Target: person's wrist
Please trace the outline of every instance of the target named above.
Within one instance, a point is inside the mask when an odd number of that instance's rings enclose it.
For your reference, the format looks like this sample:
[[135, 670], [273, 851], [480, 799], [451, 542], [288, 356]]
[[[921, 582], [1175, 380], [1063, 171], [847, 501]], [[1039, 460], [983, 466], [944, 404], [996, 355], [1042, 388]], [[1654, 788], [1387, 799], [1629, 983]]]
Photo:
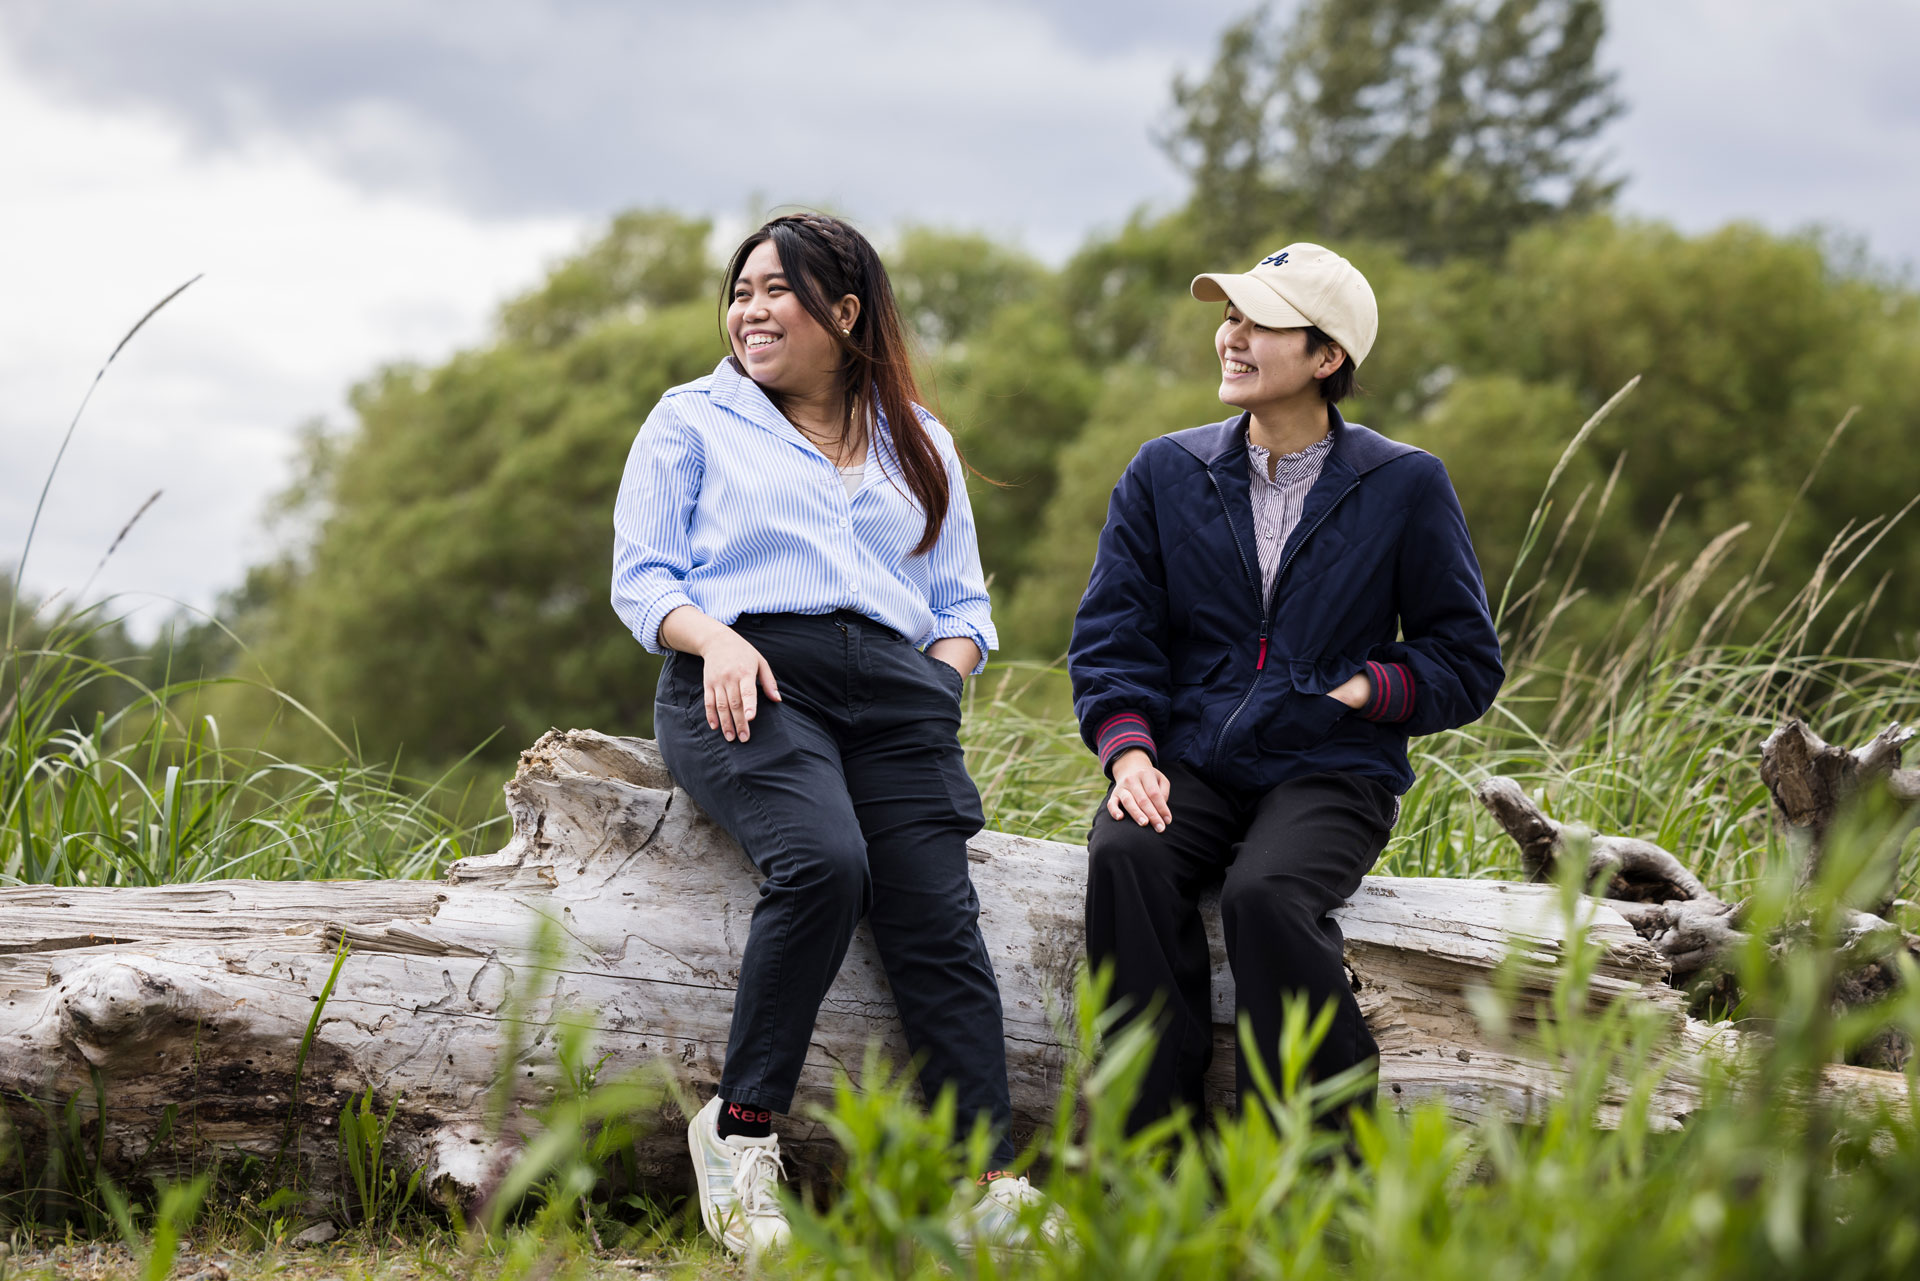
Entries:
[[963, 636], [951, 636], [938, 639], [929, 646], [927, 651], [930, 656], [951, 666], [965, 678], [980, 663], [982, 656], [978, 646], [971, 638]]
[[1116, 756], [1112, 764], [1112, 775], [1117, 780], [1124, 774], [1130, 774], [1142, 768], [1152, 768], [1152, 756], [1142, 748], [1135, 747], [1125, 749]]
[[703, 618], [692, 639], [692, 652], [705, 659], [716, 644], [734, 634], [729, 627], [710, 618]]

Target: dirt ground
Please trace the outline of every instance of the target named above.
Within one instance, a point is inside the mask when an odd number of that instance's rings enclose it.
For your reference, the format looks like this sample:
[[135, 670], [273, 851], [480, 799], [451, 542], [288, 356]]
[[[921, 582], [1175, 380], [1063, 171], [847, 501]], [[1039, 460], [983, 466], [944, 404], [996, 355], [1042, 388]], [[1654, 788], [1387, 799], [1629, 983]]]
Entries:
[[[361, 1239], [302, 1249], [246, 1250], [197, 1241], [181, 1247], [169, 1281], [426, 1281], [491, 1277], [498, 1273], [499, 1261], [467, 1255], [451, 1237], [379, 1247]], [[534, 1268], [531, 1276], [599, 1281], [730, 1281], [746, 1273], [703, 1245], [644, 1255], [555, 1256]], [[57, 1278], [79, 1281], [131, 1281], [141, 1275], [137, 1260], [124, 1246], [90, 1242], [18, 1242], [0, 1246], [0, 1281]]]

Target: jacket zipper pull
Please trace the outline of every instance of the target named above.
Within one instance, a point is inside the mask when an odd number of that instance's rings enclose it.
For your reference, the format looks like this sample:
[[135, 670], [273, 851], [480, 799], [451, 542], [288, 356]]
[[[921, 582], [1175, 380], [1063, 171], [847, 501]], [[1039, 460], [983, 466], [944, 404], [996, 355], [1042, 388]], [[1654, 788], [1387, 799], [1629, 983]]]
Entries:
[[1259, 639], [1259, 646], [1256, 670], [1263, 670], [1266, 661], [1268, 649], [1268, 637], [1263, 633]]

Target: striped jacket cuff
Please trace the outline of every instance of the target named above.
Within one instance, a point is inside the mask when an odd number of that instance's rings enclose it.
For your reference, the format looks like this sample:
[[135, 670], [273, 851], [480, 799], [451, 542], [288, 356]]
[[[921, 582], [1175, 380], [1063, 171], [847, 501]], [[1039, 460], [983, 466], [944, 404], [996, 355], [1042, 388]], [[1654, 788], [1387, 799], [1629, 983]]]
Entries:
[[1113, 715], [1100, 725], [1095, 735], [1098, 757], [1103, 771], [1109, 770], [1112, 761], [1120, 753], [1133, 748], [1142, 748], [1157, 762], [1157, 751], [1147, 722], [1141, 714], [1134, 712], [1121, 712]]
[[1387, 723], [1401, 722], [1409, 718], [1414, 710], [1415, 685], [1411, 669], [1405, 664], [1368, 661], [1365, 666], [1372, 685], [1372, 695], [1369, 702], [1356, 713], [1365, 720]]

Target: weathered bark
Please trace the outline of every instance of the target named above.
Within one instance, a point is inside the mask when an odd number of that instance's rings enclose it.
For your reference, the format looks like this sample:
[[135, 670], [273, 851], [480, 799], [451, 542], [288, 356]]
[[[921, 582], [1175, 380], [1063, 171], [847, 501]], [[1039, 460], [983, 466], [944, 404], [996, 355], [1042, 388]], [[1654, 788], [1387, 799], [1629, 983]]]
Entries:
[[[1586, 879], [1590, 883], [1606, 874], [1606, 898], [1641, 903], [1663, 903], [1675, 900], [1719, 902], [1675, 856], [1656, 845], [1637, 838], [1589, 834]], [[1533, 881], [1552, 881], [1566, 844], [1566, 827], [1548, 817], [1513, 778], [1495, 777], [1483, 781], [1476, 789], [1477, 797], [1520, 847], [1523, 865]]]
[[[1650, 842], [1629, 837], [1582, 833], [1589, 849], [1587, 881], [1600, 887], [1612, 906], [1670, 962], [1672, 982], [1693, 992], [1692, 1010], [1728, 1005], [1737, 992], [1729, 968], [1731, 954], [1750, 937], [1742, 928], [1746, 905], [1726, 902], [1711, 894], [1675, 856]], [[1852, 752], [1827, 743], [1797, 719], [1789, 719], [1762, 743], [1760, 770], [1777, 820], [1802, 856], [1801, 883], [1809, 883], [1817, 872], [1827, 833], [1842, 806], [1864, 786], [1880, 781], [1900, 803], [1920, 801], [1919, 771], [1900, 769], [1901, 753], [1914, 732], [1895, 723]], [[1853, 911], [1844, 936], [1834, 942], [1838, 964], [1832, 999], [1845, 1008], [1875, 1003], [1896, 992], [1901, 980], [1895, 954], [1903, 952], [1920, 963], [1920, 939], [1884, 918], [1890, 902], [1879, 905], [1879, 913]], [[1549, 817], [1515, 780], [1496, 776], [1477, 785], [1476, 796], [1519, 846], [1523, 865], [1534, 880], [1551, 880], [1567, 843], [1567, 828]], [[1888, 1031], [1861, 1051], [1862, 1064], [1895, 1070], [1903, 1068], [1913, 1049], [1902, 1036]], [[1799, 944], [1807, 930], [1799, 924], [1768, 943], [1774, 953]]]
[[[501, 852], [456, 863], [443, 882], [216, 883], [147, 889], [13, 889], [0, 891], [0, 1081], [10, 1118], [29, 1142], [44, 1142], [44, 1112], [77, 1097], [84, 1118], [103, 1097], [107, 1168], [150, 1175], [227, 1154], [273, 1155], [282, 1143], [322, 1175], [334, 1156], [333, 1120], [346, 1099], [371, 1087], [383, 1102], [401, 1098], [393, 1156], [426, 1168], [428, 1185], [445, 1199], [472, 1199], [510, 1156], [529, 1111], [556, 1090], [555, 1021], [571, 1010], [596, 1027], [603, 1076], [650, 1063], [667, 1063], [698, 1093], [717, 1079], [757, 877], [731, 839], [673, 787], [650, 742], [579, 731], [549, 734], [525, 754], [506, 792], [515, 835]], [[1526, 1115], [1558, 1091], [1563, 1069], [1482, 1028], [1468, 1001], [1509, 954], [1518, 954], [1515, 1033], [1553, 986], [1570, 929], [1553, 886], [1372, 877], [1339, 913], [1359, 999], [1382, 1048], [1382, 1099], [1397, 1105], [1437, 1097], [1459, 1116]], [[1065, 1059], [1057, 1028], [1069, 1017], [1080, 950], [1084, 849], [986, 832], [970, 845], [982, 921], [1002, 985], [1017, 1128], [1024, 1133], [1049, 1119]], [[1674, 1068], [1654, 1099], [1657, 1123], [1674, 1126], [1694, 1107], [1703, 1057], [1737, 1050], [1738, 1035], [1687, 1020], [1661, 954], [1608, 905], [1583, 899], [1577, 925], [1599, 948], [1591, 999], [1644, 1001], [1662, 1014]], [[834, 1155], [823, 1129], [805, 1117], [806, 1105], [827, 1102], [837, 1068], [858, 1076], [865, 1047], [877, 1037], [899, 1063], [906, 1057], [876, 955], [863, 932], [822, 1011], [785, 1148], [800, 1175], [816, 1174]], [[1232, 986], [1212, 911], [1217, 1050], [1211, 1084], [1223, 1101], [1233, 1079]], [[683, 1178], [686, 1158], [676, 1112], [667, 1106], [638, 1150], [645, 1173]], [[1900, 1097], [1901, 1078], [1835, 1068], [1832, 1086]], [[350, 948], [320, 1015], [294, 1098], [298, 1051], [344, 937]], [[503, 1068], [516, 1091], [505, 1129], [488, 1126], [488, 1096]], [[1601, 1110], [1605, 1122], [1629, 1086], [1624, 1083]], [[535, 944], [542, 922], [558, 947]]]
[[1762, 743], [1760, 773], [1770, 793], [1776, 818], [1792, 843], [1803, 852], [1802, 881], [1809, 884], [1818, 872], [1828, 830], [1844, 803], [1864, 786], [1882, 780], [1896, 799], [1909, 803], [1920, 799], [1920, 771], [1899, 769], [1904, 748], [1915, 730], [1893, 723], [1860, 748], [1850, 750], [1828, 743], [1798, 719], [1789, 719]]
[[[1740, 907], [1715, 897], [1673, 854], [1650, 842], [1634, 838], [1582, 832], [1588, 851], [1585, 882], [1599, 887], [1612, 906], [1669, 961], [1672, 983], [1685, 988], [1718, 970], [1724, 954], [1746, 937], [1739, 928]], [[1514, 779], [1494, 776], [1475, 787], [1477, 798], [1520, 848], [1523, 866], [1535, 882], [1554, 880], [1569, 838], [1565, 825], [1551, 819]]]

